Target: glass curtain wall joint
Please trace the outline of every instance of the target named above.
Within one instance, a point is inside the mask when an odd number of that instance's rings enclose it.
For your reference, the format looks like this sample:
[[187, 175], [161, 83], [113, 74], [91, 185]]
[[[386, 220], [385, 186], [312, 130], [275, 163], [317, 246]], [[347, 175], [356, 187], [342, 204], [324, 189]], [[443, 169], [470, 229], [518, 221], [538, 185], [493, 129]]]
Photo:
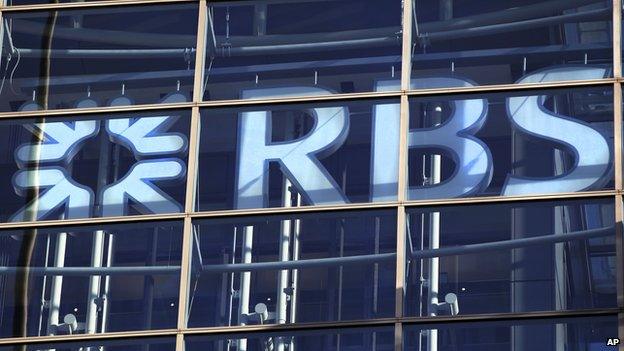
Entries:
[[622, 179], [621, 0], [534, 0], [496, 3], [484, 0], [365, 1], [343, 0], [163, 1], [141, 0], [84, 1], [8, 0], [0, 8], [0, 193], [0, 350], [217, 350], [221, 351], [366, 350], [584, 350], [613, 349], [624, 306]]

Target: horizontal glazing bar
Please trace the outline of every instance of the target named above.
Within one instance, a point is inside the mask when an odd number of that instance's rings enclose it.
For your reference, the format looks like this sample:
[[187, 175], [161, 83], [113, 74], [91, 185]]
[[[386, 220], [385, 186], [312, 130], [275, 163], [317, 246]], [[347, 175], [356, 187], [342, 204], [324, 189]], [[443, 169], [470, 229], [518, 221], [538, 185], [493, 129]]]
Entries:
[[69, 109], [41, 110], [12, 112], [0, 112], [0, 119], [32, 118], [37, 117], [62, 116], [66, 115], [69, 118], [79, 115], [105, 113], [130, 112], [138, 112], [159, 110], [180, 109], [191, 109], [195, 104], [189, 102], [187, 103], [175, 103], [153, 104], [138, 105], [116, 106], [107, 106], [91, 108]]
[[344, 321], [325, 323], [276, 324], [220, 327], [195, 328], [184, 330], [185, 335], [203, 334], [242, 333], [291, 330], [330, 329], [363, 326], [388, 325], [396, 323], [425, 324], [440, 323], [458, 323], [472, 321], [521, 320], [534, 319], [563, 318], [593, 316], [601, 316], [616, 315], [620, 311], [614, 308], [606, 309], [577, 310], [573, 311], [566, 310], [562, 311], [515, 313], [491, 314], [460, 315], [452, 316], [420, 317], [412, 317], [380, 319]]
[[153, 104], [118, 106], [106, 106], [91, 108], [81, 108], [27, 111], [7, 112], [0, 112], [0, 119], [27, 118], [47, 116], [55, 116], [102, 113], [119, 112], [130, 112], [173, 109], [198, 107], [227, 107], [257, 105], [267, 105], [303, 102], [307, 103], [329, 101], [335, 101], [400, 97], [401, 95], [416, 96], [427, 96], [500, 91], [532, 90], [539, 89], [572, 87], [589, 86], [612, 84], [622, 79], [609, 78], [598, 80], [572, 81], [555, 82], [544, 84], [520, 84], [485, 86], [434, 89], [412, 90], [405, 92], [398, 91], [326, 95], [268, 99], [232, 100], [223, 100], [207, 101], [196, 103], [191, 102], [179, 103]]
[[159, 330], [150, 330], [126, 332], [116, 332], [101, 334], [76, 334], [66, 335], [44, 336], [29, 337], [9, 338], [0, 339], [0, 345], [11, 345], [28, 343], [29, 344], [35, 344], [53, 342], [91, 340], [104, 340], [128, 338], [146, 338], [158, 336], [172, 336], [182, 332], [175, 329], [161, 329]]
[[212, 211], [201, 212], [143, 215], [116, 217], [106, 217], [65, 220], [48, 220], [33, 222], [12, 222], [0, 223], [0, 230], [7, 229], [66, 226], [75, 225], [94, 225], [110, 223], [123, 223], [168, 220], [182, 219], [186, 217], [196, 218], [229, 217], [270, 214], [280, 214], [336, 211], [393, 208], [402, 205], [409, 207], [417, 207], [479, 203], [512, 202], [522, 202], [540, 200], [566, 199], [599, 197], [621, 195], [621, 192], [613, 190], [603, 191], [538, 195], [505, 197], [501, 196], [491, 197], [444, 199], [444, 200], [420, 200], [400, 202], [367, 203], [340, 205], [330, 205], [283, 208], [260, 208], [256, 209]]
[[138, 338], [160, 336], [167, 336], [179, 334], [189, 335], [204, 334], [228, 334], [291, 330], [330, 329], [363, 326], [373, 326], [392, 325], [396, 323], [423, 324], [438, 324], [487, 321], [521, 320], [601, 316], [617, 315], [621, 310], [614, 308], [607, 309], [570, 310], [542, 312], [488, 314], [426, 317], [391, 318], [318, 323], [284, 324], [274, 324], [239, 326], [196, 328], [178, 330], [172, 329], [152, 330], [137, 332], [118, 332], [102, 334], [80, 334], [38, 337], [12, 338], [0, 339], [0, 345], [11, 345], [25, 343], [43, 343], [61, 341], [74, 341], [103, 339]]
[[143, 215], [116, 217], [85, 218], [66, 220], [48, 220], [32, 222], [12, 222], [0, 223], [0, 230], [24, 228], [51, 227], [79, 225], [94, 225], [116, 223], [124, 223], [139, 222], [183, 219], [189, 215], [182, 213], [173, 213], [171, 214], [165, 214]]
[[198, 0], [105, 0], [101, 1], [70, 2], [62, 3], [37, 4], [27, 5], [0, 6], [0, 11], [5, 12], [19, 12], [39, 10], [63, 9], [82, 8], [105, 7], [117, 6], [140, 5], [146, 4], [149, 5], [155, 5], [171, 3], [190, 2], [198, 2]]

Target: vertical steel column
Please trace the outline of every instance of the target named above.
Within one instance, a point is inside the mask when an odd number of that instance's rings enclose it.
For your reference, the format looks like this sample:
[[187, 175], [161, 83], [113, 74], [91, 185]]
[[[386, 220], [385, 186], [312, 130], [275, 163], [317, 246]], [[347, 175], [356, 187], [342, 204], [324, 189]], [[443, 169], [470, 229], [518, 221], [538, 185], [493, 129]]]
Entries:
[[[63, 280], [63, 276], [59, 275], [54, 275], [52, 279], [50, 291], [49, 306], [48, 314], [47, 333], [48, 335], [52, 335], [56, 334], [55, 326], [59, 325], [60, 317], [60, 308], [61, 296]], [[66, 249], [67, 233], [58, 233], [55, 246], [53, 267], [64, 267], [65, 263]]]
[[[439, 265], [439, 257], [433, 257], [429, 259], [428, 275], [427, 316], [436, 316], [439, 302]], [[428, 221], [425, 223], [428, 230], [429, 249], [434, 250], [440, 247], [440, 212], [433, 212], [428, 215]], [[428, 185], [433, 185], [441, 182], [441, 155], [434, 154], [429, 156], [429, 170]], [[441, 106], [436, 105], [430, 116], [425, 116], [428, 120], [425, 121], [427, 127], [433, 127], [441, 125]], [[427, 351], [437, 351], [438, 332], [436, 328], [428, 330]], [[422, 235], [425, 235], [423, 230]]]
[[[289, 285], [289, 270], [284, 269], [279, 271], [278, 270], [277, 287], [277, 295], [275, 317], [275, 322], [278, 324], [283, 324], [287, 323], [288, 294], [285, 292]], [[292, 227], [291, 220], [287, 219], [281, 220], [281, 227], [279, 241], [279, 261], [284, 262], [290, 260], [290, 246]], [[286, 177], [283, 182], [283, 187], [282, 191], [283, 197], [283, 205], [286, 209], [292, 207], [292, 201], [291, 190], [292, 184]], [[276, 345], [275, 349], [278, 351], [284, 351], [284, 344], [283, 337], [275, 337]]]
[[[108, 317], [110, 308], [109, 303], [109, 296], [111, 284], [111, 275], [106, 275], [104, 281], [104, 285], [102, 293], [102, 317], [101, 324], [100, 328], [102, 333], [106, 332], [108, 325]], [[107, 233], [108, 240], [106, 254], [107, 252], [106, 263], [106, 267], [112, 267], [113, 263], [114, 251], [114, 233]]]
[[[297, 294], [298, 285], [298, 270], [293, 268], [291, 278], [291, 284], [292, 292], [291, 299], [290, 322], [295, 324], [296, 320], [297, 299], [298, 293]], [[294, 222], [293, 234], [292, 239], [293, 243], [292, 248], [292, 260], [295, 261], [299, 260], [299, 248], [300, 244], [299, 241], [301, 226], [301, 219], [295, 219]], [[300, 208], [301, 204], [301, 195], [295, 192], [296, 200], [295, 206]], [[294, 338], [291, 338], [289, 350], [287, 351], [294, 351], [295, 349]]]
[[[240, 273], [239, 300], [239, 325], [246, 325], [246, 321], [244, 321], [244, 316], [249, 314], [250, 289], [251, 287], [251, 272], [246, 271]], [[253, 238], [254, 230], [253, 226], [245, 226], [243, 230], [241, 255], [242, 255], [241, 263], [252, 263], [252, 256]], [[239, 339], [237, 345], [237, 351], [246, 351], [247, 347], [247, 339]]]
[[[89, 277], [89, 286], [85, 327], [85, 333], [90, 334], [96, 333], [97, 329], [98, 303], [100, 290], [101, 276], [99, 275], [93, 275]], [[100, 230], [95, 230], [93, 238], [92, 253], [90, 265], [92, 267], [101, 267], [103, 260], [104, 241], [105, 235], [104, 231]]]
[[[102, 276], [98, 275], [91, 275], [89, 279], [88, 297], [86, 310], [85, 327], [85, 333], [89, 334], [93, 334], [97, 332], [98, 318], [101, 285]], [[112, 149], [105, 134], [100, 134], [98, 171], [97, 188], [98, 194], [109, 182], [109, 166], [111, 162], [111, 155]], [[103, 230], [95, 230], [93, 234], [91, 261], [91, 267], [101, 267], [104, 259], [105, 240], [106, 234]]]

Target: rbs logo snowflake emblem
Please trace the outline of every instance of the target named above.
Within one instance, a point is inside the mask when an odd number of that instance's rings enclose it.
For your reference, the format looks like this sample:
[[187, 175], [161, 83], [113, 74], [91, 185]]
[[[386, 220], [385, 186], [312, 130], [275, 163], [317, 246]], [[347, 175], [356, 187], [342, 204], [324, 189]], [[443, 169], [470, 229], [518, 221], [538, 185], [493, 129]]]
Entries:
[[[34, 188], [40, 189], [38, 196], [12, 216], [11, 221], [42, 220], [61, 209], [66, 219], [100, 216], [120, 216], [128, 214], [130, 200], [143, 213], [161, 213], [182, 212], [182, 206], [157, 186], [159, 181], [183, 179], [186, 172], [186, 165], [182, 159], [174, 157], [186, 150], [188, 142], [185, 135], [167, 131], [178, 117], [164, 115], [135, 118], [121, 118], [102, 120], [88, 120], [69, 122], [58, 122], [36, 123], [27, 127], [41, 141], [19, 145], [15, 152], [15, 159], [20, 169], [13, 175], [13, 184], [18, 194], [25, 196]], [[110, 141], [123, 146], [132, 152], [136, 161], [125, 175], [116, 181], [101, 188], [96, 195], [92, 189], [75, 181], [65, 167], [81, 149], [86, 141], [97, 136], [102, 130], [106, 133]], [[93, 205], [97, 196], [99, 206], [96, 214]]]

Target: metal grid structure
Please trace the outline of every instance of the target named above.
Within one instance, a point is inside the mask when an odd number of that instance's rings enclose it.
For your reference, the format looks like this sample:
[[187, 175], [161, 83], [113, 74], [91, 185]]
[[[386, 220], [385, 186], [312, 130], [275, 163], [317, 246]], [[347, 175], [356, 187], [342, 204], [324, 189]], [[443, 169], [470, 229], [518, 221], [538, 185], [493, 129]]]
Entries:
[[[403, 325], [459, 323], [473, 321], [486, 321], [525, 320], [566, 317], [617, 315], [619, 322], [619, 337], [624, 339], [624, 249], [623, 230], [622, 129], [622, 83], [621, 14], [622, 0], [613, 0], [613, 77], [596, 80], [580, 80], [530, 84], [509, 84], [440, 89], [410, 90], [412, 26], [412, 2], [403, 0], [403, 18], [401, 91], [390, 92], [351, 93], [321, 96], [258, 100], [201, 101], [205, 59], [205, 38], [209, 0], [107, 0], [96, 1], [6, 6], [0, 7], [0, 18], [4, 13], [85, 8], [97, 8], [178, 3], [192, 3], [197, 5], [199, 13], [193, 100], [187, 103], [152, 104], [75, 109], [10, 112], [0, 112], [0, 119], [14, 119], [38, 116], [62, 116], [70, 112], [74, 115], [119, 112], [153, 111], [175, 109], [188, 109], [192, 110], [191, 119], [185, 209], [184, 213], [60, 220], [0, 223], [0, 229], [51, 227], [86, 224], [127, 223], [147, 222], [157, 220], [182, 220], [184, 225], [177, 329], [112, 332], [101, 334], [80, 334], [55, 336], [0, 338], [0, 345], [34, 344], [60, 341], [102, 340], [162, 336], [176, 336], [176, 351], [185, 350], [184, 339], [186, 335], [227, 333], [245, 335], [255, 332], [334, 329], [347, 327], [394, 326], [396, 351], [403, 350]], [[615, 204], [617, 264], [617, 308], [569, 311], [460, 315], [449, 317], [408, 317], [403, 315], [405, 274], [406, 210], [415, 207], [447, 205], [592, 198], [611, 197]], [[201, 218], [239, 217], [251, 215], [337, 211], [350, 209], [392, 209], [396, 211], [397, 227], [396, 293], [395, 318], [349, 321], [288, 324], [274, 324], [222, 327], [187, 328], [187, 298], [189, 290], [192, 231], [194, 221]], [[613, 85], [614, 115], [615, 190], [521, 196], [495, 196], [432, 200], [406, 200], [407, 146], [406, 142], [409, 120], [409, 97], [444, 95], [466, 93], [524, 91], [534, 89]], [[282, 208], [264, 208], [245, 210], [196, 211], [194, 207], [198, 156], [200, 109], [206, 107], [253, 105], [268, 105], [298, 102], [319, 102], [377, 98], [382, 97], [400, 98], [400, 162], [397, 201]]]

